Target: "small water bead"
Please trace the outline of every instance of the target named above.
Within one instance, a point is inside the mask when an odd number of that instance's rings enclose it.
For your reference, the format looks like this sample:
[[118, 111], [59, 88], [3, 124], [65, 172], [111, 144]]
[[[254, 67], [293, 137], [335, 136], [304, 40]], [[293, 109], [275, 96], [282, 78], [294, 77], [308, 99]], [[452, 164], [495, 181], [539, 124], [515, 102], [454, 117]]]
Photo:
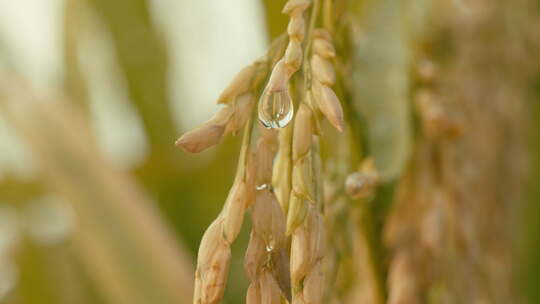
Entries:
[[294, 112], [292, 100], [288, 90], [277, 91], [269, 93], [265, 90], [262, 95], [258, 107], [258, 114], [260, 122], [267, 128], [277, 129], [279, 128], [283, 128], [289, 124], [293, 117]]
[[275, 246], [275, 241], [273, 237], [271, 235], [266, 245], [266, 251], [268, 252], [272, 252], [274, 250]]
[[255, 187], [257, 191], [258, 189], [259, 191], [267, 189], [269, 187], [268, 184], [260, 184], [262, 185], [258, 185]]

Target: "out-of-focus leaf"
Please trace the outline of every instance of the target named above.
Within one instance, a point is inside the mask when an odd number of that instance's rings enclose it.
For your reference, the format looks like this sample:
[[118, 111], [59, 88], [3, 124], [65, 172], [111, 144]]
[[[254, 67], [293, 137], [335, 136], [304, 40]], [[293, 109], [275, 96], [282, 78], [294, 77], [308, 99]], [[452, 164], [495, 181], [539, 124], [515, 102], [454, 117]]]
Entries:
[[153, 151], [165, 150], [171, 149], [171, 145], [174, 141], [176, 134], [169, 108], [167, 83], [166, 79], [167, 57], [166, 50], [164, 45], [151, 21], [147, 0], [90, 0], [90, 4], [100, 14], [111, 33], [121, 67], [124, 71], [130, 96], [141, 116]]
[[151, 200], [128, 175], [115, 169], [101, 157], [83, 117], [64, 102], [42, 103], [30, 95], [14, 89], [2, 105], [8, 119], [25, 140], [38, 161], [48, 184], [72, 203], [79, 218], [79, 224], [75, 239], [78, 251], [88, 271], [106, 294], [111, 303], [188, 303], [191, 298], [193, 273], [192, 266], [182, 248], [178, 246], [162, 221]]
[[86, 105], [88, 97], [87, 92], [87, 86], [81, 74], [81, 68], [77, 56], [77, 52], [79, 47], [78, 38], [80, 34], [82, 14], [84, 7], [84, 2], [80, 0], [67, 0], [65, 5], [64, 24], [64, 50], [65, 82], [66, 92], [72, 101], [82, 106], [81, 109], [86, 109]]
[[284, 14], [281, 14], [281, 10], [287, 1], [283, 0], [262, 0], [265, 8], [267, 29], [270, 38], [273, 39], [277, 37], [285, 31], [287, 24], [288, 20], [288, 16]]
[[519, 235], [520, 252], [522, 259], [521, 272], [528, 303], [540, 303], [540, 289], [538, 289], [538, 279], [540, 275], [540, 189], [537, 184], [540, 179], [540, 124], [536, 123], [540, 118], [540, 76], [537, 76], [536, 83], [535, 94], [531, 100], [532, 110], [531, 139], [531, 148], [529, 152], [531, 156], [531, 170], [532, 174], [529, 180], [529, 194], [528, 203], [522, 212], [523, 224], [518, 231]]
[[382, 1], [367, 1], [362, 10], [357, 12], [355, 38], [356, 48], [353, 55], [353, 81], [354, 105], [367, 121], [368, 151], [373, 158], [383, 180], [387, 181], [397, 178], [402, 171], [409, 157], [411, 142], [411, 124], [409, 100], [409, 88], [410, 84], [409, 73], [411, 54], [408, 44], [408, 34], [404, 16], [403, 1], [395, 0], [384, 0]]

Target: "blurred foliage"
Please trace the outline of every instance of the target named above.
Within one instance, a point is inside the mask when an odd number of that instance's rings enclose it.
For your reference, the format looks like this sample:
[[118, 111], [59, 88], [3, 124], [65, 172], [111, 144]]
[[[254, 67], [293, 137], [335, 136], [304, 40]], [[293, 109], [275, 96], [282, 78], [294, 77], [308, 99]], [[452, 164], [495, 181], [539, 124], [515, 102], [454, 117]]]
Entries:
[[523, 262], [521, 266], [521, 271], [522, 275], [521, 280], [525, 287], [529, 303], [540, 303], [540, 290], [538, 287], [538, 282], [540, 274], [540, 188], [539, 184], [540, 178], [540, 122], [540, 82], [540, 75], [536, 75], [536, 80], [532, 85], [533, 89], [531, 93], [530, 102], [532, 106], [531, 117], [532, 122], [530, 135], [531, 159], [530, 169], [531, 173], [529, 181], [529, 202], [525, 207], [521, 215], [524, 219], [523, 224], [516, 229], [520, 236], [517, 245], [520, 249], [519, 252]]
[[[46, 98], [68, 99], [46, 105], [25, 88], [7, 85], [17, 99], [8, 102], [0, 101], [3, 119], [8, 119], [38, 160], [39, 173], [30, 180], [19, 180], [9, 175], [0, 182], [0, 201], [9, 203], [19, 209], [31, 200], [52, 193], [69, 201], [79, 218], [79, 228], [69, 240], [52, 245], [37, 242], [27, 235], [22, 235], [16, 247], [16, 264], [20, 267], [16, 291], [8, 297], [7, 303], [19, 304], [108, 303], [190, 303], [194, 259], [202, 233], [221, 208], [233, 179], [239, 141], [237, 137], [227, 138], [220, 146], [200, 155], [188, 155], [177, 150], [173, 145], [177, 132], [170, 110], [168, 71], [171, 60], [165, 42], [153, 22], [149, 0], [66, 0], [64, 20], [65, 93]], [[409, 102], [410, 72], [414, 54], [407, 53], [425, 47], [417, 44], [426, 26], [421, 8], [430, 1], [419, 1], [403, 7], [404, 1], [382, 1], [350, 1], [358, 10], [358, 27], [364, 29], [367, 37], [378, 41], [338, 41], [337, 46], [360, 42], [354, 60], [357, 100], [343, 96], [351, 109], [359, 108], [359, 128], [370, 125], [372, 129], [358, 131], [367, 137], [364, 153], [371, 152], [392, 181], [403, 169], [414, 136], [411, 121], [413, 116]], [[89, 92], [77, 58], [81, 28], [88, 26], [81, 15], [89, 12], [95, 14], [111, 35], [116, 57], [126, 82], [129, 98], [142, 120], [150, 148], [149, 156], [133, 169], [121, 171], [105, 160], [91, 133], [88, 115]], [[537, 75], [536, 90], [528, 102], [535, 109], [530, 113], [531, 133], [530, 198], [524, 210], [524, 224], [518, 229], [523, 265], [523, 283], [530, 296], [530, 303], [540, 303], [538, 284], [540, 266], [540, 166], [540, 79]], [[365, 223], [374, 235], [365, 236], [376, 244], [374, 253], [380, 264], [376, 266], [386, 278], [388, 258], [381, 240], [383, 222], [394, 195], [394, 182], [384, 184], [378, 196], [363, 213]], [[227, 303], [243, 303], [247, 280], [243, 270], [243, 258], [250, 225], [248, 222], [234, 245], [229, 285], [225, 297]], [[281, 12], [285, 0], [263, 0], [268, 35], [272, 40], [284, 31], [288, 20]], [[451, 56], [453, 36], [443, 27], [444, 37], [432, 45], [436, 57], [445, 59]], [[395, 85], [381, 85], [389, 79], [395, 80]], [[342, 26], [351, 20], [338, 20]], [[495, 34], [487, 31], [485, 40]], [[12, 73], [6, 78], [17, 78]], [[343, 69], [350, 68], [345, 61]]]
[[169, 106], [166, 76], [168, 60], [164, 43], [151, 22], [148, 2], [144, 0], [121, 0], [117, 1], [99, 0], [88, 0], [91, 6], [95, 8], [112, 35], [119, 63], [123, 70], [126, 78], [130, 97], [142, 118], [148, 139], [153, 153], [157, 150], [167, 149], [171, 144], [171, 138], [175, 138], [175, 130], [169, 110]]
[[[146, 194], [140, 190], [138, 184], [125, 174], [114, 169], [102, 159], [83, 117], [71, 109], [67, 103], [57, 102], [45, 106], [41, 103], [36, 103], [23, 94], [16, 92], [4, 101], [3, 109], [8, 119], [23, 137], [39, 163], [44, 178], [44, 183], [69, 201], [78, 215], [79, 224], [74, 237], [74, 248], [86, 270], [106, 297], [113, 303], [177, 303], [190, 296], [193, 272], [189, 258], [170, 236]], [[31, 250], [37, 253], [39, 258], [40, 251]], [[37, 291], [29, 294], [41, 294]], [[15, 84], [12, 89], [17, 91]]]
[[285, 0], [263, 0], [262, 2], [264, 3], [267, 28], [268, 33], [271, 39], [278, 37], [279, 35], [283, 33], [283, 29], [286, 27], [288, 20], [287, 16], [281, 13], [282, 8], [287, 1]]

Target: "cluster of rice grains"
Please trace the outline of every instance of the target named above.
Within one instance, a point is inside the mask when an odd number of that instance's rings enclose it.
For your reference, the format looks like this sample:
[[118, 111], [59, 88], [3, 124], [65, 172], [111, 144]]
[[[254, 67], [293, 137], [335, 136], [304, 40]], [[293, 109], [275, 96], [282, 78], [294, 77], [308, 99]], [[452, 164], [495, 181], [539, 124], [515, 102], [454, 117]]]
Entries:
[[[252, 230], [245, 258], [245, 269], [250, 282], [246, 298], [247, 303], [281, 303], [286, 300], [291, 303], [322, 303], [325, 280], [325, 226], [323, 218], [322, 163], [319, 146], [320, 122], [323, 116], [339, 131], [344, 129], [343, 112], [337, 96], [331, 88], [336, 79], [332, 62], [335, 52], [330, 31], [316, 27], [318, 7], [317, 1], [312, 5], [311, 0], [289, 0], [282, 11], [290, 17], [286, 36], [277, 39], [270, 47], [266, 55], [241, 71], [219, 97], [218, 102], [225, 105], [210, 121], [182, 136], [176, 144], [188, 152], [197, 153], [218, 143], [225, 134], [245, 129], [236, 177], [222, 211], [206, 231], [200, 245], [197, 263], [194, 299], [195, 304], [220, 303], [224, 293], [231, 256], [231, 244], [238, 236], [246, 210], [251, 208]], [[256, 113], [260, 124], [255, 124], [252, 118]], [[257, 111], [252, 110], [258, 101]], [[295, 74], [302, 66], [302, 73]]]

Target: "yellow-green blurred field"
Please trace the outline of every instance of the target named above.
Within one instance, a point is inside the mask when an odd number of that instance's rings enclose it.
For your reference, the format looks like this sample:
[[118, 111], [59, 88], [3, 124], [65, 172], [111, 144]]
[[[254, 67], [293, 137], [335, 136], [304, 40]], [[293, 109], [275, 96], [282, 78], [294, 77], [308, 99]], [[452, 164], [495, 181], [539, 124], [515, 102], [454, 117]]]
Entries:
[[[180, 134], [204, 122], [216, 112], [215, 99], [238, 70], [263, 54], [271, 41], [285, 31], [288, 18], [280, 13], [285, 0], [216, 0], [0, 0], [0, 303], [21, 304], [150, 304], [191, 303], [197, 251], [203, 232], [220, 211], [234, 178], [241, 136], [227, 136], [220, 145], [197, 155], [187, 154], [173, 144]], [[490, 239], [497, 239], [499, 231], [508, 232], [509, 248], [494, 248], [498, 252], [509, 252], [510, 259], [492, 267], [507, 281], [494, 284], [512, 285], [512, 302], [478, 301], [470, 304], [499, 303], [540, 303], [540, 41], [540, 4], [534, 1], [423, 0], [414, 5], [401, 0], [336, 0], [336, 7], [357, 12], [348, 17], [361, 19], [360, 41], [368, 41], [362, 69], [356, 71], [362, 96], [376, 101], [367, 105], [369, 115], [358, 127], [390, 117], [376, 113], [399, 111], [399, 101], [412, 99], [412, 89], [396, 93], [386, 86], [410, 68], [401, 66], [407, 57], [416, 60], [416, 51], [429, 49], [444, 67], [466, 65], [461, 69], [448, 68], [450, 81], [460, 82], [459, 73], [464, 71], [472, 77], [461, 80], [486, 88], [496, 84], [500, 91], [486, 93], [502, 116], [499, 130], [510, 130], [500, 141], [487, 139], [495, 131], [468, 129], [472, 138], [503, 152], [510, 167], [501, 166], [500, 176], [515, 174], [520, 179], [513, 182], [471, 185], [471, 192], [489, 186], [487, 202], [505, 201], [473, 212], [503, 216], [503, 230], [495, 225]], [[224, 303], [244, 303], [247, 284], [242, 258], [249, 239], [250, 224], [248, 219], [232, 249], [233, 254]], [[464, 18], [436, 28], [441, 35], [431, 36], [432, 23], [420, 20], [451, 19], [440, 6], [455, 6]], [[488, 24], [470, 40], [459, 37], [459, 21]], [[388, 204], [395, 183], [383, 186], [374, 203]], [[486, 59], [474, 67], [469, 60], [456, 60], [458, 49]], [[418, 303], [449, 303], [434, 295], [442, 291], [436, 288]], [[392, 157], [397, 151], [384, 143], [373, 149], [380, 155]], [[413, 121], [410, 134], [398, 129], [394, 137], [414, 137], [419, 127]], [[499, 263], [480, 253], [474, 263]], [[338, 148], [328, 145], [323, 148], [323, 155], [339, 154]], [[474, 46], [465, 50], [451, 44], [456, 41]], [[387, 276], [386, 254], [381, 265], [383, 276]], [[397, 60], [386, 62], [378, 50]], [[473, 278], [479, 284], [491, 281], [480, 276]], [[457, 219], [459, 224], [485, 227], [475, 221], [466, 224]], [[484, 119], [485, 110], [474, 109], [483, 114], [469, 119]], [[407, 79], [407, 88], [416, 86], [414, 80]], [[391, 22], [394, 15], [405, 23]], [[392, 100], [381, 106], [378, 99]], [[391, 208], [383, 204], [374, 210]], [[457, 86], [467, 92], [467, 85]], [[489, 148], [482, 152], [489, 158]], [[470, 157], [466, 152], [459, 159]]]

